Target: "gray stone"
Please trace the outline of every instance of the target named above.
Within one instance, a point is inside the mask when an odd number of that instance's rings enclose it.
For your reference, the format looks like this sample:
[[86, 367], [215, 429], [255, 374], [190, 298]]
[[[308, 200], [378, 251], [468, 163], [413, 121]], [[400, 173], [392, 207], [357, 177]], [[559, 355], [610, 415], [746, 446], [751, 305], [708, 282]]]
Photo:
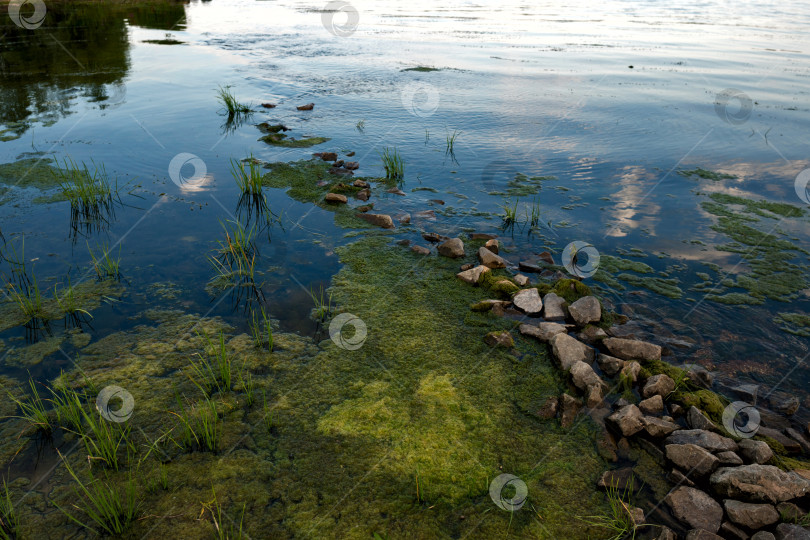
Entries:
[[625, 437], [634, 435], [644, 429], [644, 423], [642, 419], [642, 414], [638, 407], [632, 404], [626, 406], [607, 417], [606, 421]]
[[684, 486], [694, 487], [695, 483], [690, 479], [684, 475], [680, 470], [674, 468], [668, 473], [667, 478], [669, 481], [677, 486], [686, 485]]
[[768, 401], [769, 401], [770, 408], [779, 413], [790, 416], [794, 414], [798, 409], [800, 404], [799, 399], [795, 396], [780, 393], [777, 395], [771, 395]]
[[620, 469], [605, 471], [598, 480], [597, 486], [603, 489], [617, 489], [621, 492], [637, 490], [640, 486], [635, 483], [632, 467], [625, 467]]
[[677, 540], [677, 536], [672, 530], [665, 526], [661, 526], [659, 535], [657, 536], [655, 540]]
[[802, 450], [805, 454], [810, 454], [810, 443], [804, 435], [797, 430], [793, 428], [788, 428], [783, 432], [789, 437], [797, 442], [801, 446]]
[[510, 348], [514, 347], [514, 339], [508, 331], [493, 331], [495, 332], [490, 332], [485, 336], [484, 340], [487, 345], [493, 348], [499, 347], [502, 348]]
[[781, 523], [775, 528], [775, 536], [776, 540], [810, 540], [810, 532], [806, 529], [798, 525], [793, 524]]
[[480, 247], [478, 251], [478, 257], [481, 263], [486, 266], [494, 269], [501, 268], [505, 268], [507, 265], [506, 260], [492, 252], [485, 247]]
[[592, 296], [585, 296], [570, 304], [569, 309], [569, 313], [576, 323], [582, 326], [590, 323], [597, 322], [601, 319], [601, 306], [598, 300]]
[[683, 367], [687, 372], [687, 379], [691, 381], [697, 385], [707, 389], [712, 387], [714, 378], [712, 374], [705, 368], [697, 364], [692, 364]]
[[700, 429], [710, 431], [718, 431], [717, 426], [697, 408], [691, 405], [687, 412], [686, 417], [687, 425], [693, 429]]
[[614, 356], [627, 360], [649, 361], [661, 359], [661, 347], [647, 342], [636, 340], [621, 338], [613, 338], [603, 339], [603, 343], [610, 353]]
[[745, 463], [743, 461], [737, 453], [729, 451], [718, 452], [717, 457], [721, 465], [728, 466], [733, 466], [742, 465]]
[[662, 438], [681, 428], [679, 425], [661, 418], [646, 416], [643, 419], [645, 431], [652, 437], [657, 438]]
[[362, 219], [373, 225], [378, 226], [382, 228], [389, 229], [394, 229], [394, 224], [392, 219], [389, 215], [381, 214], [374, 214], [365, 213], [361, 214], [356, 214], [355, 217]]
[[642, 390], [643, 397], [648, 398], [654, 395], [659, 395], [664, 398], [674, 391], [675, 384], [672, 378], [665, 374], [658, 374], [650, 377], [646, 382]]
[[768, 428], [761, 425], [757, 431], [757, 435], [759, 435], [773, 439], [782, 445], [788, 454], [799, 454], [802, 450], [801, 446], [798, 442], [787, 436], [780, 430]]
[[598, 327], [594, 326], [587, 326], [577, 335], [578, 339], [588, 344], [592, 345], [596, 345], [603, 339], [607, 337], [606, 332], [602, 329]]
[[594, 409], [599, 408], [604, 400], [604, 393], [608, 390], [602, 382], [589, 386], [586, 392], [587, 396], [586, 401], [587, 408]]
[[723, 538], [727, 539], [736, 540], [749, 540], [749, 535], [742, 529], [729, 521], [724, 521], [720, 528], [720, 532]]
[[543, 304], [538, 291], [535, 287], [518, 291], [512, 299], [513, 305], [528, 315], [540, 315], [543, 305]]
[[746, 462], [757, 464], [763, 464], [769, 461], [774, 455], [772, 450], [768, 444], [763, 441], [759, 441], [750, 439], [743, 439], [738, 442], [739, 448], [739, 452]]
[[718, 535], [702, 529], [692, 529], [684, 536], [685, 540], [727, 540], [722, 537]]
[[431, 253], [429, 249], [422, 246], [415, 245], [411, 247], [411, 251], [417, 254], [425, 256], [426, 255], [430, 255], [430, 252]]
[[522, 274], [518, 274], [513, 277], [516, 284], [521, 287], [525, 287], [529, 285], [530, 283], [530, 279], [526, 276]]
[[778, 504], [776, 508], [780, 515], [781, 519], [787, 522], [796, 522], [802, 519], [807, 513], [795, 504], [788, 502], [783, 502]]
[[488, 240], [487, 240], [484, 246], [486, 248], [490, 251], [495, 254], [499, 254], [499, 241], [496, 239], [490, 239]]
[[762, 502], [777, 503], [801, 497], [810, 492], [810, 482], [796, 474], [785, 472], [776, 467], [768, 465], [751, 464], [732, 468], [724, 467], [719, 468], [710, 478], [710, 483], [715, 492], [724, 497], [737, 499], [749, 502]]
[[[451, 238], [438, 245], [437, 250], [440, 255], [451, 258], [459, 258], [465, 256], [463, 240], [457, 238]], [[487, 266], [491, 268], [491, 266], [486, 265]]]
[[578, 361], [586, 362], [588, 358], [587, 346], [564, 333], [561, 333], [554, 336], [550, 341], [554, 356], [560, 364], [563, 370], [568, 371]]
[[457, 274], [457, 277], [463, 281], [469, 284], [477, 284], [479, 279], [482, 274], [490, 271], [490, 269], [482, 265], [468, 270], [463, 271]]
[[738, 448], [737, 444], [731, 439], [709, 431], [692, 429], [690, 430], [680, 430], [674, 433], [667, 439], [666, 444], [694, 444], [712, 452], [721, 451], [736, 451]]
[[661, 414], [664, 410], [664, 405], [662, 397], [660, 395], [656, 395], [641, 401], [638, 405], [641, 411], [647, 414]]
[[544, 318], [549, 321], [553, 321], [564, 320], [566, 317], [566, 313], [565, 309], [566, 301], [555, 293], [551, 292], [546, 294], [543, 298], [544, 311], [543, 314]]
[[341, 194], [335, 193], [327, 193], [325, 197], [325, 202], [344, 204], [348, 203], [347, 197]]
[[537, 326], [528, 324], [520, 324], [520, 330], [521, 334], [533, 337], [545, 342], [549, 341], [555, 336], [559, 334], [566, 333], [567, 328], [563, 325], [557, 323], [541, 322]]
[[706, 450], [698, 446], [691, 444], [685, 444], [681, 445], [673, 444], [665, 445], [666, 457], [679, 467], [687, 471], [687, 476], [698, 476], [702, 477], [711, 474], [717, 467], [719, 463], [719, 459]]
[[611, 377], [615, 376], [621, 370], [625, 363], [623, 360], [604, 354], [600, 353], [597, 360], [600, 368], [605, 374]]
[[760, 531], [751, 536], [751, 540], [777, 540], [773, 533], [766, 531]]
[[559, 407], [559, 398], [555, 396], [548, 398], [537, 414], [541, 419], [547, 420], [556, 417]]
[[579, 361], [574, 363], [570, 369], [570, 373], [572, 381], [576, 387], [582, 391], [586, 390], [590, 387], [596, 385], [604, 385], [602, 381], [590, 365], [583, 361]]
[[634, 384], [638, 379], [638, 377], [642, 368], [638, 362], [634, 361], [630, 361], [625, 363], [621, 370], [621, 375], [630, 379]]
[[665, 501], [670, 507], [676, 518], [694, 528], [716, 533], [719, 529], [723, 519], [723, 510], [719, 503], [702, 491], [691, 487], [681, 486], [667, 494]]
[[748, 503], [730, 499], [725, 499], [723, 504], [729, 519], [734, 523], [753, 530], [757, 530], [768, 526], [779, 521], [780, 516], [776, 509], [770, 504], [760, 504]]

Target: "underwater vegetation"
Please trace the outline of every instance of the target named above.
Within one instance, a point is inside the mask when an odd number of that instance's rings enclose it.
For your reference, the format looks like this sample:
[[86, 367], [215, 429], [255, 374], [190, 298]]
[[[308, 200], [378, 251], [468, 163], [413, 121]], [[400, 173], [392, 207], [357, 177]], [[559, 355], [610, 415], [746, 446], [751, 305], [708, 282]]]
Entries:
[[386, 179], [397, 181], [404, 179], [405, 164], [403, 159], [396, 148], [385, 147], [380, 155], [386, 175]]

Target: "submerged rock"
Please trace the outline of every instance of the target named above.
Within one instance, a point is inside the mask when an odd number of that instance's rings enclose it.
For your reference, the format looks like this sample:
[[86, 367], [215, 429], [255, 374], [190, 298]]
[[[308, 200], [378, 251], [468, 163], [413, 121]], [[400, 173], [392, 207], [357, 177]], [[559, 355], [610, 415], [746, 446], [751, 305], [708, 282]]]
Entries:
[[514, 341], [510, 333], [506, 331], [499, 332], [489, 332], [484, 339], [485, 343], [491, 347], [511, 348], [514, 347]]
[[540, 314], [542, 310], [543, 304], [538, 291], [535, 287], [529, 289], [521, 290], [514, 296], [512, 301], [517, 308], [528, 315], [535, 316]]
[[521, 274], [517, 274], [513, 278], [516, 284], [521, 287], [525, 287], [529, 285], [530, 283], [530, 279], [526, 276]]
[[314, 109], [315, 104], [313, 103], [308, 103], [310, 104], [300, 105], [302, 106], [297, 106], [297, 110], [302, 111], [310, 111]]
[[362, 219], [374, 225], [387, 229], [394, 229], [394, 224], [392, 219], [389, 215], [381, 214], [375, 214], [364, 213], [360, 214], [355, 214], [355, 217]]
[[496, 239], [490, 239], [485, 243], [484, 247], [488, 249], [490, 251], [495, 254], [499, 254], [499, 241]]
[[611, 337], [602, 341], [612, 355], [627, 360], [649, 361], [660, 360], [662, 350], [660, 346], [646, 342], [637, 340]]
[[348, 202], [347, 197], [341, 194], [335, 193], [327, 193], [325, 197], [325, 202], [344, 204]]
[[563, 393], [560, 399], [561, 417], [561, 427], [567, 428], [571, 427], [573, 424], [577, 415], [582, 407], [582, 400], [573, 397], [566, 393]]
[[425, 256], [430, 254], [431, 253], [429, 249], [425, 247], [417, 245], [415, 245], [411, 247], [411, 251], [412, 251], [417, 254]]

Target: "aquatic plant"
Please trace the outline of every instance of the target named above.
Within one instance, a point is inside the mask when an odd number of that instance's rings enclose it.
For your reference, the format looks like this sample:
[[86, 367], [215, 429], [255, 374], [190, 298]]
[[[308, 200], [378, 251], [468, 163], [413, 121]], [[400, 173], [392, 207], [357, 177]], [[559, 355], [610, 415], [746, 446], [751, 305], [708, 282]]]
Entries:
[[541, 209], [539, 200], [535, 199], [534, 198], [531, 209], [530, 226], [533, 227], [537, 227], [540, 221]]
[[9, 294], [18, 307], [25, 318], [26, 323], [32, 320], [43, 318], [43, 299], [36, 277], [33, 272], [29, 275], [25, 274], [26, 283], [20, 284], [8, 283]]
[[635, 539], [637, 530], [644, 525], [637, 524], [632, 515], [630, 500], [633, 493], [633, 478], [623, 489], [619, 489], [618, 482], [609, 484], [606, 489], [606, 494], [608, 502], [608, 509], [604, 514], [587, 517], [581, 520], [606, 530], [606, 539], [611, 540]]
[[513, 228], [517, 221], [517, 210], [518, 200], [516, 200], [513, 206], [510, 207], [508, 203], [502, 206], [504, 213], [501, 217], [502, 221], [502, 226], [505, 228]]
[[451, 134], [448, 133], [446, 136], [446, 155], [454, 155], [454, 146], [457, 136], [461, 133], [456, 130]]
[[229, 116], [240, 114], [247, 114], [252, 112], [251, 106], [239, 102], [230, 89], [230, 84], [225, 86], [220, 86], [217, 92], [217, 98], [226, 109]]
[[57, 419], [57, 423], [62, 427], [67, 430], [75, 432], [83, 436], [84, 432], [83, 427], [84, 409], [80, 395], [75, 391], [69, 388], [63, 386], [58, 388], [50, 388], [51, 396], [50, 400], [56, 413]]
[[255, 383], [251, 372], [245, 368], [244, 363], [242, 368], [238, 373], [239, 382], [243, 392], [245, 393], [247, 406], [250, 407], [255, 403]]
[[356, 129], [362, 133], [364, 131], [365, 125], [365, 120], [361, 120], [356, 123]]
[[[261, 315], [261, 321], [255, 310], [251, 310], [251, 317], [250, 322], [251, 332], [256, 347], [261, 348], [267, 345], [269, 353], [273, 351], [273, 333], [272, 324], [266, 314], [264, 307], [261, 307], [260, 311]], [[267, 337], [265, 339], [265, 333]]]
[[129, 438], [131, 428], [129, 424], [113, 422], [106, 420], [95, 410], [88, 412], [85, 408], [81, 408], [82, 419], [87, 426], [81, 433], [77, 432], [84, 444], [89, 460], [103, 463], [106, 467], [118, 471], [120, 466], [119, 459], [119, 450], [124, 449], [127, 455], [127, 463], [136, 450]]
[[215, 389], [221, 392], [226, 392], [231, 389], [232, 375], [232, 362], [227, 350], [224, 332], [220, 332], [217, 342], [213, 342], [207, 334], [203, 334], [206, 344], [206, 354], [197, 354], [200, 360], [199, 362], [190, 361], [195, 375], [191, 380], [206, 396], [210, 396]]
[[73, 320], [77, 323], [81, 322], [81, 316], [85, 316], [92, 319], [92, 315], [86, 310], [80, 307], [75, 289], [72, 285], [68, 275], [68, 282], [66, 287], [61, 294], [57, 290], [57, 286], [54, 284], [54, 297], [60, 309], [65, 315]]
[[243, 503], [238, 526], [230, 517], [224, 516], [228, 521], [227, 525], [223, 516], [223, 510], [217, 498], [215, 490], [212, 488], [213, 498], [211, 502], [203, 503], [204, 509], [208, 511], [211, 515], [216, 534], [217, 540], [242, 540], [249, 537], [243, 531], [244, 516], [247, 504]]
[[248, 159], [243, 161], [232, 159], [230, 160], [231, 168], [231, 172], [239, 188], [243, 194], [247, 194], [259, 197], [262, 193], [262, 174], [261, 169], [257, 161], [251, 155]]
[[72, 506], [85, 514], [89, 520], [81, 520], [57, 505], [57, 506], [70, 520], [87, 529], [94, 530], [90, 523], [102, 529], [106, 534], [116, 536], [125, 533], [137, 518], [139, 513], [139, 505], [136, 495], [136, 485], [131, 473], [121, 489], [100, 480], [91, 476], [91, 480], [87, 483], [82, 482], [64, 457], [59, 453], [61, 458], [68, 472], [75, 482], [74, 493], [80, 502]]
[[190, 412], [182, 406], [179, 413], [168, 411], [180, 420], [183, 429], [180, 446], [190, 450], [197, 449], [202, 451], [217, 452], [221, 431], [216, 405], [207, 395], [203, 401], [192, 406]]
[[20, 409], [21, 415], [14, 417], [25, 420], [39, 432], [49, 435], [52, 431], [52, 426], [49, 414], [44, 402], [40, 396], [33, 378], [29, 378], [29, 385], [31, 390], [31, 394], [19, 399], [9, 392], [8, 394], [10, 398]]
[[385, 147], [381, 155], [380, 156], [386, 172], [386, 178], [390, 180], [401, 180], [404, 176], [404, 170], [405, 166], [404, 161], [396, 148], [391, 148]]
[[20, 531], [19, 518], [15, 511], [6, 480], [4, 478], [3, 482], [4, 492], [0, 498], [0, 540], [14, 540], [20, 537]]
[[92, 168], [83, 162], [79, 165], [71, 157], [66, 157], [63, 162], [53, 169], [53, 173], [56, 177], [62, 196], [70, 202], [73, 217], [80, 217], [97, 219], [102, 217], [112, 208], [112, 204], [118, 196], [118, 189], [117, 182], [110, 179], [103, 164], [99, 166], [95, 162], [91, 161]]
[[221, 223], [226, 235], [225, 241], [220, 241], [215, 257], [209, 257], [209, 261], [217, 273], [212, 280], [212, 284], [221, 287], [231, 286], [240, 284], [247, 285], [258, 291], [255, 281], [255, 266], [258, 250], [255, 240], [256, 231], [254, 226], [249, 229], [238, 221], [228, 221], [232, 226]]
[[324, 322], [332, 312], [332, 296], [331, 291], [327, 296], [322, 285], [320, 286], [318, 295], [311, 287], [309, 292], [315, 306], [313, 312], [316, 319], [321, 322]]
[[87, 247], [92, 260], [94, 269], [97, 275], [99, 280], [109, 278], [118, 280], [120, 277], [120, 257], [121, 247], [119, 244], [119, 251], [118, 258], [114, 258], [110, 256], [110, 249], [106, 243], [95, 248], [101, 252], [98, 254], [90, 247], [88, 242]]

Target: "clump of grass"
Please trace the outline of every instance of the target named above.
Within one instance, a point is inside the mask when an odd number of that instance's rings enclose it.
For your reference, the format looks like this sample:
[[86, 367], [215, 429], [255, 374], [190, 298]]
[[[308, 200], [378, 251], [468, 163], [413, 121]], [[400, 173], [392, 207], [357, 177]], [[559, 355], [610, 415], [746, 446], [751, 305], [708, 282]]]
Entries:
[[87, 245], [90, 256], [92, 260], [94, 269], [97, 275], [99, 280], [108, 279], [120, 279], [120, 257], [121, 247], [119, 244], [119, 250], [118, 257], [114, 258], [110, 256], [110, 250], [107, 244], [101, 246], [97, 246], [98, 253], [91, 248], [88, 243]]
[[607, 487], [608, 510], [602, 515], [593, 516], [583, 519], [586, 523], [605, 529], [608, 540], [620, 540], [630, 538], [634, 539], [639, 528], [644, 526], [636, 523], [632, 516], [630, 500], [633, 490], [633, 483], [632, 479], [623, 490], [619, 489], [618, 484], [612, 484]]
[[181, 413], [169, 412], [179, 419], [182, 426], [181, 447], [191, 450], [195, 449], [215, 453], [217, 452], [221, 433], [221, 428], [215, 402], [206, 396], [202, 401], [194, 405], [188, 410], [181, 405]]
[[20, 399], [8, 393], [11, 400], [16, 403], [20, 410], [20, 416], [14, 417], [25, 420], [39, 432], [49, 436], [52, 432], [52, 425], [49, 413], [45, 406], [45, 403], [39, 393], [34, 381], [31, 377], [28, 382], [32, 393]]
[[80, 501], [81, 506], [74, 503], [73, 507], [80, 511], [87, 517], [83, 521], [60, 507], [58, 507], [70, 520], [87, 529], [94, 530], [93, 524], [108, 535], [118, 536], [126, 532], [137, 518], [139, 513], [139, 505], [136, 495], [136, 485], [131, 473], [122, 490], [91, 476], [91, 481], [87, 483], [82, 482], [64, 457], [60, 455], [67, 470], [76, 483], [74, 490], [75, 495]]
[[254, 226], [249, 229], [238, 221], [233, 221], [231, 226], [222, 224], [226, 234], [225, 241], [220, 241], [215, 257], [209, 257], [209, 261], [216, 271], [216, 276], [212, 279], [213, 284], [222, 287], [237, 285], [245, 285], [257, 289], [255, 279], [255, 265], [258, 254], [258, 249], [255, 242], [256, 231]]
[[365, 120], [361, 120], [357, 122], [355, 128], [356, 126], [357, 131], [362, 132], [360, 133], [364, 132], [365, 126]]
[[227, 111], [229, 116], [240, 114], [247, 114], [252, 112], [251, 106], [246, 104], [240, 103], [236, 98], [230, 89], [232, 88], [229, 84], [225, 86], [220, 86], [217, 92], [217, 96], [222, 105], [224, 106]]
[[54, 169], [61, 193], [70, 203], [72, 211], [84, 217], [101, 217], [111, 206], [118, 193], [117, 183], [109, 177], [103, 164], [99, 166], [91, 160], [92, 167], [83, 162], [79, 165], [72, 158], [68, 157]]
[[310, 295], [313, 301], [315, 307], [314, 308], [313, 313], [317, 321], [324, 322], [332, 312], [333, 308], [332, 303], [332, 296], [331, 292], [327, 295], [324, 290], [323, 285], [320, 285], [319, 292], [318, 294], [310, 287]]
[[255, 384], [251, 371], [246, 370], [244, 364], [238, 374], [240, 386], [245, 394], [247, 406], [250, 407], [255, 403]]
[[25, 282], [16, 284], [9, 282], [8, 284], [9, 294], [25, 318], [25, 323], [38, 319], [43, 318], [43, 299], [36, 277], [33, 273], [25, 275]]
[[74, 321], [78, 325], [81, 321], [82, 317], [88, 317], [92, 320], [92, 315], [86, 310], [80, 307], [78, 298], [76, 296], [75, 289], [72, 285], [69, 276], [66, 288], [60, 294], [57, 290], [57, 286], [54, 284], [54, 297], [61, 310], [66, 316]]
[[231, 389], [232, 377], [232, 362], [227, 350], [224, 332], [220, 332], [217, 342], [213, 342], [208, 335], [203, 335], [207, 345], [205, 354], [198, 354], [199, 362], [191, 361], [193, 374], [190, 378], [195, 385], [209, 398], [215, 391], [226, 392]]
[[404, 170], [405, 166], [404, 161], [395, 147], [393, 149], [386, 147], [381, 155], [381, 159], [386, 172], [386, 178], [390, 180], [401, 180], [404, 176]]
[[120, 466], [119, 453], [122, 449], [126, 451], [128, 461], [134, 451], [134, 446], [129, 438], [131, 425], [107, 421], [97, 411], [89, 412], [82, 407], [81, 414], [87, 428], [82, 430], [81, 437], [90, 461], [101, 462], [108, 468], [118, 471]]
[[250, 324], [255, 346], [258, 348], [263, 348], [266, 344], [269, 352], [272, 352], [274, 342], [272, 324], [266, 314], [264, 307], [260, 307], [261, 319], [259, 319], [259, 314], [254, 311], [251, 312], [251, 317]]
[[541, 213], [541, 209], [539, 200], [535, 199], [533, 202], [531, 209], [530, 225], [532, 228], [537, 227], [540, 221]]
[[20, 531], [19, 518], [15, 511], [6, 480], [4, 478], [3, 482], [4, 492], [0, 498], [0, 540], [14, 540], [20, 537]]
[[64, 429], [75, 432], [82, 436], [85, 434], [83, 427], [84, 409], [80, 395], [75, 391], [69, 388], [61, 387], [56, 389], [52, 388], [50, 390], [52, 396], [50, 400], [56, 413], [58, 424]]
[[502, 226], [505, 228], [512, 228], [517, 222], [517, 209], [518, 201], [516, 200], [513, 206], [510, 207], [508, 203], [502, 206], [504, 213], [501, 217], [502, 219]]
[[261, 169], [258, 163], [252, 156], [248, 160], [242, 161], [231, 159], [231, 172], [238, 186], [243, 194], [248, 194], [254, 196], [261, 196], [262, 192], [262, 176]]
[[223, 518], [223, 511], [212, 486], [213, 500], [208, 503], [204, 503], [204, 507], [211, 515], [216, 534], [217, 540], [242, 540], [248, 538], [243, 531], [243, 525], [246, 506], [243, 502], [241, 516], [237, 525], [234, 521], [226, 516], [227, 524]]

